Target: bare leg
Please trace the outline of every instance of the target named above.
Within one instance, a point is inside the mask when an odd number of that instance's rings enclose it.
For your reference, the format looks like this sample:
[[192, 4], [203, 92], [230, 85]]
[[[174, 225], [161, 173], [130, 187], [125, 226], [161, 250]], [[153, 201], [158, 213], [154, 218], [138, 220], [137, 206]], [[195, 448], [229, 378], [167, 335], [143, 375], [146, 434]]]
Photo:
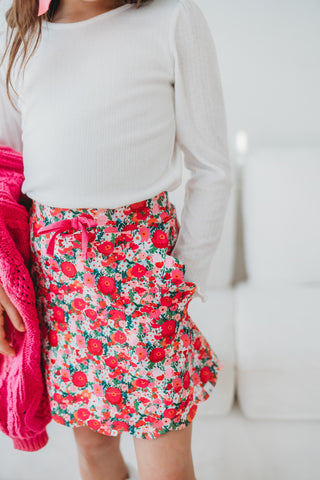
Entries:
[[81, 427], [73, 427], [73, 432], [75, 437], [78, 453], [78, 457], [80, 472], [82, 480], [124, 480], [128, 478], [128, 471], [120, 450], [120, 435], [113, 437], [98, 433], [86, 426]]
[[192, 422], [188, 426], [181, 430], [168, 432], [155, 439], [142, 439], [134, 437], [134, 444], [137, 460], [139, 476], [139, 480], [196, 480], [191, 450]]

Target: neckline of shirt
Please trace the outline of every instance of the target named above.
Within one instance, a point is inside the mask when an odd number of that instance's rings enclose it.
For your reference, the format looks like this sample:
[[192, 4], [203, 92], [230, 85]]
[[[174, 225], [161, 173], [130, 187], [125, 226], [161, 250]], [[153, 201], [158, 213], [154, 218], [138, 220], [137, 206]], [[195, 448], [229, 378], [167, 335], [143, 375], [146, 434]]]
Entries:
[[53, 29], [60, 29], [75, 28], [88, 25], [96, 22], [105, 18], [112, 16], [121, 12], [133, 6], [135, 4], [125, 4], [87, 19], [75, 22], [58, 23], [52, 22], [48, 22], [44, 20], [42, 21], [46, 28]]

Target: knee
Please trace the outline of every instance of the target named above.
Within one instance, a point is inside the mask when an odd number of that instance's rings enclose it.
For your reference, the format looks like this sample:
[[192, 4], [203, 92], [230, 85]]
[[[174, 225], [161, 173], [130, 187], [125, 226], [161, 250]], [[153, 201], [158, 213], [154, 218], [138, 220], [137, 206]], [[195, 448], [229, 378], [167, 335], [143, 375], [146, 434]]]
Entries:
[[119, 447], [119, 437], [113, 437], [96, 432], [88, 427], [84, 426], [82, 427], [73, 427], [73, 431], [77, 446], [80, 453], [86, 456], [96, 456], [107, 451], [116, 451]]

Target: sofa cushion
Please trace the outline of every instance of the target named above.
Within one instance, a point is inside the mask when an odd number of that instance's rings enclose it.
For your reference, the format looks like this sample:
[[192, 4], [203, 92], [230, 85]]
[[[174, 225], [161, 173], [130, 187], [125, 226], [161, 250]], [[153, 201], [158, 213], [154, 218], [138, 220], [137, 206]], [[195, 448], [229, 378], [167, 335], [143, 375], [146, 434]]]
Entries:
[[319, 213], [320, 199], [319, 181], [320, 177], [320, 149], [304, 148], [276, 148], [260, 149], [248, 156], [243, 167], [242, 188], [243, 231], [245, 260], [248, 279], [253, 283], [262, 285], [293, 284], [320, 282], [320, 217]]
[[242, 282], [235, 287], [235, 343], [237, 370], [237, 395], [240, 407], [245, 415], [252, 418], [299, 419], [320, 419], [320, 321], [320, 286], [289, 286], [285, 288], [254, 286], [250, 283]]

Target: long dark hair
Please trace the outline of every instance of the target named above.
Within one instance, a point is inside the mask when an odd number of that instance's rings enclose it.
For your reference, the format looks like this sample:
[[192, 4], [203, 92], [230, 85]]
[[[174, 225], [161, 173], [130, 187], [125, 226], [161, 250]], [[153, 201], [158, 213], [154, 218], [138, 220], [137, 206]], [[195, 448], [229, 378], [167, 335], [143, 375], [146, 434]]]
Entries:
[[[6, 35], [6, 47], [0, 62], [0, 68], [9, 50], [9, 58], [6, 76], [6, 88], [9, 100], [15, 110], [18, 111], [13, 102], [9, 90], [9, 84], [13, 89], [16, 95], [17, 93], [12, 83], [11, 73], [14, 62], [16, 60], [21, 44], [23, 45], [23, 49], [20, 55], [23, 54], [22, 62], [20, 65], [20, 71], [24, 63], [24, 70], [27, 63], [37, 48], [41, 35], [42, 19], [51, 22], [60, 4], [60, 0], [51, 0], [49, 8], [45, 14], [38, 16], [38, 0], [13, 0], [12, 6], [7, 11], [5, 15], [6, 21], [11, 30], [9, 37], [9, 28], [7, 28]], [[143, 4], [151, 0], [119, 0], [123, 4], [136, 4], [137, 9]], [[27, 59], [26, 58], [32, 41], [34, 41], [33, 49]]]

